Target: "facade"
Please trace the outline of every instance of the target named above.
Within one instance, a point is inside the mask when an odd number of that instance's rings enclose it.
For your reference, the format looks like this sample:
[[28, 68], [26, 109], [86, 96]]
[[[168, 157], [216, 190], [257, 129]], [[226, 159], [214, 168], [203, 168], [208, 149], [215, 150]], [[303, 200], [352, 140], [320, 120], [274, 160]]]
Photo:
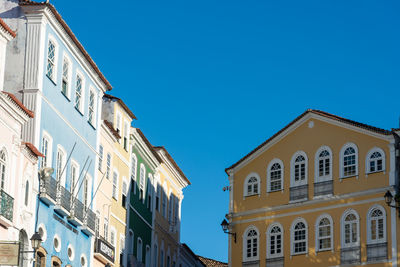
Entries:
[[98, 142], [100, 135], [100, 111], [104, 92], [112, 88], [52, 4], [28, 1], [3, 1], [0, 10], [8, 14], [7, 21], [11, 27], [17, 29], [18, 33], [7, 48], [5, 89], [10, 92], [14, 92], [27, 108], [35, 113], [35, 117], [29, 120], [23, 129], [22, 138], [39, 148], [44, 157], [39, 163], [39, 169], [54, 170], [53, 176], [41, 176], [37, 218], [33, 228], [42, 235], [42, 246], [37, 252], [36, 261], [39, 266], [91, 266], [93, 239], [95, 228], [95, 214], [92, 210], [94, 206], [92, 200], [96, 178]]
[[176, 267], [179, 259], [180, 234], [181, 212], [181, 203], [183, 199], [183, 194], [182, 189], [191, 184], [190, 182], [164, 147], [154, 147], [162, 161], [156, 176], [155, 177], [155, 206], [153, 220], [153, 252], [152, 254], [154, 266], [165, 267]]
[[398, 148], [398, 137], [395, 131], [389, 131], [359, 123], [317, 110], [308, 110], [288, 125], [236, 163], [225, 170], [229, 176], [230, 185], [229, 224], [231, 232], [236, 234], [236, 243], [233, 236], [229, 235], [229, 266], [340, 266], [344, 265], [397, 266], [399, 220], [395, 209], [388, 207], [384, 199], [385, 192], [390, 190], [394, 196], [398, 180], [396, 166], [398, 160], [395, 152]]
[[194, 253], [190, 248], [189, 246], [184, 243], [180, 245], [179, 252], [179, 267], [204, 267], [208, 266], [200, 259], [200, 257], [195, 254]]
[[160, 165], [161, 159], [139, 128], [131, 128], [131, 170], [130, 189], [128, 195], [129, 202], [128, 217], [128, 226], [127, 241], [129, 254], [128, 255], [128, 266], [144, 266], [148, 267], [152, 266], [151, 261], [152, 234], [153, 226], [152, 227], [154, 206], [156, 202], [154, 198], [154, 177]]

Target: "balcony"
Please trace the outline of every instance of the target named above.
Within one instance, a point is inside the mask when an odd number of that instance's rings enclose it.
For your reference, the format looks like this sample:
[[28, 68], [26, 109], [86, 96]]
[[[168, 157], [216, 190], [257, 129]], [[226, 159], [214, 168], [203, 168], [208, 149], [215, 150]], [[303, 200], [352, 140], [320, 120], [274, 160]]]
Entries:
[[315, 183], [314, 184], [314, 197], [328, 195], [332, 195], [333, 193], [333, 181], [331, 180], [327, 181]]
[[342, 264], [349, 264], [360, 263], [360, 246], [356, 247], [342, 248], [340, 253], [341, 259], [340, 257], [341, 263]]
[[78, 199], [76, 198], [72, 198], [71, 205], [70, 216], [69, 214], [68, 221], [71, 223], [76, 226], [82, 226], [84, 222], [84, 206], [82, 202]]
[[94, 257], [100, 261], [104, 264], [110, 263], [114, 263], [115, 259], [115, 248], [101, 237], [100, 238], [96, 238], [95, 242], [94, 253]]
[[284, 257], [276, 257], [278, 258], [274, 258], [266, 259], [266, 267], [283, 267], [284, 265]]
[[95, 231], [96, 223], [96, 215], [91, 209], [87, 209], [87, 210], [84, 217], [84, 222], [82, 228], [82, 230], [85, 234], [90, 235], [94, 235]]
[[70, 214], [71, 206], [71, 193], [62, 186], [59, 185], [58, 188], [56, 196], [56, 203], [54, 208], [56, 212], [63, 216], [67, 216]]
[[383, 242], [385, 243], [369, 244], [367, 244], [367, 262], [369, 262], [382, 261], [387, 260], [388, 256], [387, 242]]
[[4, 191], [0, 189], [0, 224], [4, 225], [4, 226], [8, 227], [12, 225], [13, 215], [13, 207], [14, 199]]
[[308, 198], [308, 184], [299, 186], [291, 187], [290, 188], [290, 201], [296, 201], [307, 200]]
[[54, 178], [50, 177], [46, 178], [41, 178], [40, 181], [40, 194], [39, 196], [42, 201], [48, 205], [55, 205], [57, 200], [57, 182]]

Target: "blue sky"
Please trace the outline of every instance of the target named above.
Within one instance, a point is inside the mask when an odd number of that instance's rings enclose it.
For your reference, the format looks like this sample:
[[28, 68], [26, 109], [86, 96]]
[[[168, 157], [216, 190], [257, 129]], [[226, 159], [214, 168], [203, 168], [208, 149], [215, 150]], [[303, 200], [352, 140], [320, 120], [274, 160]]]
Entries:
[[139, 118], [134, 125], [142, 129], [153, 145], [165, 145], [192, 183], [184, 192], [181, 242], [187, 243], [195, 253], [223, 261], [227, 261], [227, 235], [222, 233], [220, 224], [228, 210], [228, 193], [221, 190], [228, 182], [224, 169], [238, 160], [308, 108], [319, 109], [361, 122], [388, 129], [399, 127], [400, 74], [400, 33], [399, 1], [338, 0], [270, 1], [205, 0], [199, 1], [178, 0], [114, 1], [73, 1], [51, 0], [114, 87], [112, 94], [122, 98]]

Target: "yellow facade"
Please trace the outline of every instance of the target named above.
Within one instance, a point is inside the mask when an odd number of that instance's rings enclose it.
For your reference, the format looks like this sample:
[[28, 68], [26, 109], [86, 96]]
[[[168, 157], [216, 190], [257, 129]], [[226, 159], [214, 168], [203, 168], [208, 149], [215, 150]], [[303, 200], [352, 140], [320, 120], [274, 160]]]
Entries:
[[[395, 266], [397, 262], [397, 246], [396, 235], [399, 220], [394, 209], [387, 206], [384, 200], [384, 195], [387, 190], [393, 190], [395, 175], [394, 149], [395, 145], [393, 133], [348, 121], [322, 112], [309, 110], [302, 115], [254, 151], [227, 170], [230, 182], [230, 212], [227, 217], [230, 221], [230, 231], [236, 233], [237, 243], [232, 236], [229, 240], [229, 266], [337, 266], [345, 264], [379, 266]], [[382, 156], [382, 166], [371, 173], [370, 158], [373, 151], [378, 151]], [[320, 151], [328, 151], [329, 156], [321, 157]], [[274, 163], [279, 163], [280, 168], [273, 169]], [[385, 233], [375, 233], [376, 229]], [[354, 154], [354, 163], [350, 160]], [[277, 241], [279, 234], [282, 241]], [[329, 234], [323, 230], [329, 229]], [[254, 190], [253, 184], [257, 184]]]

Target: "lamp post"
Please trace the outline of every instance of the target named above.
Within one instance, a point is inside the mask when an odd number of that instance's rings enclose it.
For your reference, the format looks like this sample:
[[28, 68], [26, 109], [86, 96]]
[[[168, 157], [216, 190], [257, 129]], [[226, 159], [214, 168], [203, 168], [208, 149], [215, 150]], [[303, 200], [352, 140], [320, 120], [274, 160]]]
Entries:
[[[400, 216], [400, 197], [396, 194], [393, 198], [393, 196], [389, 190], [385, 193], [385, 195], [384, 196], [386, 204], [390, 207], [395, 208], [399, 211], [399, 218]], [[394, 205], [391, 204], [394, 199]]]
[[225, 233], [233, 236], [234, 240], [235, 244], [236, 242], [236, 233], [233, 232], [229, 232], [229, 223], [224, 219], [221, 224], [224, 234]]

